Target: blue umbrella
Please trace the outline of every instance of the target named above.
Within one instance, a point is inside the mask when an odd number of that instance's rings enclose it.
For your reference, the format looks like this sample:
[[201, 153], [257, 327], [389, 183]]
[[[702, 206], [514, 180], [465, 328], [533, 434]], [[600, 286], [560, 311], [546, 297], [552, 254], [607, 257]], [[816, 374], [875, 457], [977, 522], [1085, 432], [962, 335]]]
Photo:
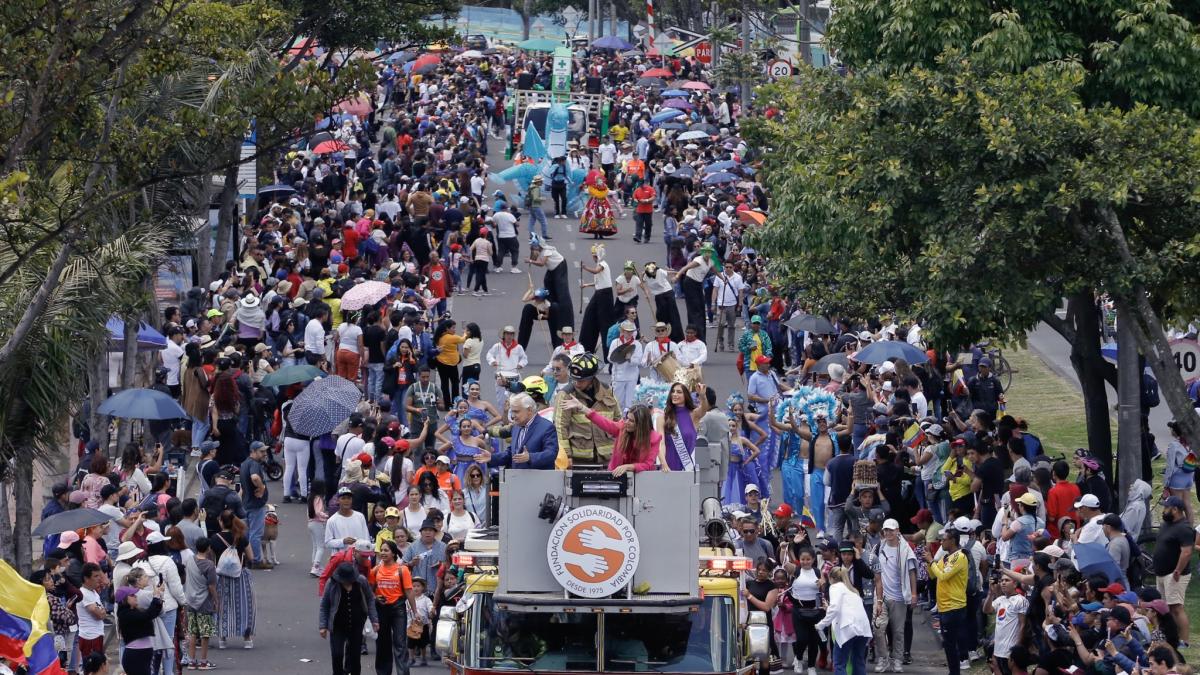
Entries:
[[355, 384], [336, 375], [332, 375], [313, 381], [295, 399], [289, 414], [289, 423], [296, 433], [314, 438], [331, 432], [353, 413], [362, 397], [362, 393]]
[[859, 362], [875, 365], [881, 364], [892, 359], [902, 358], [911, 365], [928, 362], [928, 358], [922, 350], [903, 341], [887, 340], [872, 343], [858, 352], [854, 359]]
[[683, 124], [674, 122], [668, 122], [660, 125], [659, 126], [660, 129], [669, 130], [682, 130], [687, 129], [687, 126]]
[[674, 97], [682, 97], [686, 98], [690, 96], [691, 92], [686, 90], [678, 89], [670, 89], [662, 92], [662, 96], [667, 98]]
[[[159, 349], [165, 348], [168, 340], [164, 335], [145, 322], [141, 322], [137, 334], [138, 348]], [[117, 317], [112, 317], [105, 323], [110, 335], [110, 342], [122, 342], [124, 338], [125, 322]]]
[[609, 49], [623, 51], [631, 49], [634, 45], [616, 36], [605, 36], [594, 40], [591, 44], [592, 48]]
[[1128, 587], [1124, 574], [1120, 570], [1111, 556], [1103, 545], [1096, 543], [1077, 543], [1072, 546], [1072, 553], [1076, 566], [1085, 577], [1098, 573], [1103, 575], [1111, 582], [1119, 582]]
[[153, 389], [134, 388], [122, 391], [103, 402], [98, 409], [99, 414], [122, 418], [149, 420], [171, 420], [188, 418], [188, 414], [170, 395]]
[[668, 121], [680, 116], [684, 115], [683, 111], [677, 109], [671, 108], [658, 113], [651, 117], [651, 123], [659, 123]]
[[702, 182], [706, 185], [711, 185], [734, 182], [738, 180], [737, 176], [731, 173], [725, 172], [717, 172], [706, 176]]
[[258, 195], [262, 196], [270, 194], [283, 193], [292, 193], [296, 192], [295, 188], [289, 185], [281, 184], [277, 184], [273, 185], [265, 186], [258, 190]]
[[708, 165], [702, 170], [706, 173], [712, 173], [729, 170], [738, 167], [739, 163], [732, 160], [725, 160]]
[[689, 165], [683, 165], [670, 175], [673, 177], [677, 178], [692, 179], [695, 175], [695, 169]]

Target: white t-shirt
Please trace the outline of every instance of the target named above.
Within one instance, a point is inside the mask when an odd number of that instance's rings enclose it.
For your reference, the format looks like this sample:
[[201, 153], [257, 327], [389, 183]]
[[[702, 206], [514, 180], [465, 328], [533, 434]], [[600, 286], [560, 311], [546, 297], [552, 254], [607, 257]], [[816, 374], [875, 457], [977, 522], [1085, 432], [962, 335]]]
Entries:
[[[900, 575], [901, 570], [898, 561], [900, 554], [898, 547], [882, 542], [879, 551], [879, 567], [883, 585], [883, 592], [886, 599], [896, 601], [908, 601], [903, 592], [904, 582]], [[915, 557], [909, 556], [906, 560], [907, 564], [905, 574], [910, 570], [915, 570]], [[877, 594], [880, 589], [876, 589]]]
[[498, 211], [492, 216], [493, 222], [496, 227], [496, 234], [497, 238], [513, 238], [517, 237], [516, 225], [517, 219], [513, 214], [507, 211]]
[[405, 525], [407, 529], [414, 533], [418, 532], [420, 527], [424, 521], [426, 516], [426, 508], [422, 507], [415, 511], [407, 507], [401, 511], [404, 515]]
[[1021, 616], [1027, 613], [1029, 606], [1029, 600], [1022, 595], [1016, 594], [1010, 597], [1001, 596], [993, 599], [992, 604], [995, 611], [994, 646], [994, 655], [1001, 658], [1008, 658], [1013, 647], [1019, 640], [1018, 630], [1020, 623]]
[[[120, 527], [115, 523], [110, 523], [107, 531], [104, 537], [106, 547], [110, 549], [116, 549], [120, 543]], [[97, 507], [97, 510], [115, 519], [124, 518], [124, 514], [120, 508], [111, 504], [103, 504]]]
[[83, 599], [77, 605], [79, 639], [91, 640], [104, 636], [104, 621], [94, 617], [87, 607], [94, 605], [104, 607], [98, 593], [83, 586], [80, 590]]
[[928, 404], [925, 395], [921, 392], [912, 393], [911, 400], [913, 411], [918, 419], [922, 419], [928, 416]]
[[486, 183], [486, 179], [479, 175], [476, 175], [471, 178], [471, 190], [473, 195], [477, 196], [481, 196]]
[[340, 463], [344, 463], [347, 459], [351, 459], [362, 452], [365, 442], [360, 436], [347, 432], [338, 438], [335, 444], [335, 455]]
[[359, 352], [358, 341], [363, 334], [361, 327], [354, 323], [344, 322], [338, 327], [337, 331], [339, 338], [338, 350], [346, 350], [355, 353]]
[[304, 337], [304, 348], [306, 352], [321, 355], [325, 355], [325, 330], [320, 320], [314, 318], [309, 320], [305, 328]]
[[625, 274], [620, 274], [614, 282], [616, 299], [621, 302], [626, 303], [636, 300], [638, 291], [641, 285], [641, 279], [635, 275], [633, 277], [627, 278]]
[[653, 296], [672, 290], [672, 285], [669, 276], [666, 271], [660, 268], [656, 271], [654, 275], [644, 275], [643, 280], [648, 291]]
[[469, 531], [475, 527], [477, 523], [474, 514], [466, 510], [462, 516], [456, 516], [452, 512], [448, 514], [446, 522], [446, 531], [454, 539], [460, 541], [464, 541]]
[[184, 355], [185, 351], [181, 344], [177, 344], [172, 340], [168, 340], [167, 344], [161, 353], [164, 367], [167, 368], [167, 375], [166, 384], [170, 386], [176, 386], [180, 384], [179, 380], [181, 360]]
[[616, 162], [617, 150], [615, 144], [610, 142], [599, 146], [600, 164], [613, 164]]
[[733, 306], [737, 304], [738, 294], [744, 289], [745, 285], [740, 275], [736, 272], [723, 275], [719, 274], [714, 277], [713, 290], [716, 306], [723, 307]]
[[697, 282], [703, 282], [712, 268], [712, 260], [706, 255], [700, 254], [694, 259], [698, 263], [686, 271], [685, 276]]
[[613, 287], [610, 268], [607, 262], [601, 261], [597, 264], [600, 271], [594, 275], [594, 286], [596, 290], [600, 290]]

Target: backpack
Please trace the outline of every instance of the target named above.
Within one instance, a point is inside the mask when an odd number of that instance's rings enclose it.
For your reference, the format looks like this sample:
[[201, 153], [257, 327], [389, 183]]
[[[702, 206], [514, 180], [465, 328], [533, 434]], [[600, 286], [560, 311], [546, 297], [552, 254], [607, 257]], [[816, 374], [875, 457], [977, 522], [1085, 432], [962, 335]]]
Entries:
[[222, 534], [216, 534], [227, 547], [222, 553], [218, 559], [216, 565], [216, 573], [220, 576], [231, 578], [237, 578], [241, 576], [242, 572], [242, 564], [240, 555], [236, 548], [226, 540]]
[[967, 556], [968, 566], [968, 575], [967, 590], [968, 594], [979, 594], [981, 586], [979, 570], [969, 549], [963, 547], [962, 552]]
[[1142, 587], [1147, 571], [1152, 565], [1152, 558], [1141, 549], [1137, 542], [1127, 531], [1124, 535], [1129, 546], [1130, 550], [1129, 566], [1124, 572], [1130, 588], [1134, 589]]
[[533, 203], [532, 188], [526, 191], [524, 198], [524, 207], [528, 209], [533, 207]]
[[1150, 373], [1143, 373], [1141, 384], [1141, 404], [1143, 408], [1150, 408], [1157, 407], [1160, 403], [1159, 387], [1156, 379]]

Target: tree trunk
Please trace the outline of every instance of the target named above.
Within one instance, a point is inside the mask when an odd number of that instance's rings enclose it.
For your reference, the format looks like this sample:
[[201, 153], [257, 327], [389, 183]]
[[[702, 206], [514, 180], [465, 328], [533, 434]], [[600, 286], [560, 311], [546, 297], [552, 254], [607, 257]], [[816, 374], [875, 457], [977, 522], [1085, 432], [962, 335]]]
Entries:
[[[1126, 287], [1113, 289], [1112, 295], [1117, 305], [1118, 315], [1130, 318], [1127, 322], [1138, 351], [1144, 355], [1159, 385], [1160, 394], [1165, 400], [1177, 423], [1188, 446], [1192, 448], [1200, 447], [1200, 416], [1196, 413], [1176, 364], [1161, 321], [1150, 302], [1144, 285], [1135, 278]], [[1139, 267], [1131, 252], [1119, 218], [1111, 207], [1104, 207], [1098, 211], [1106, 227], [1105, 234], [1113, 242], [1122, 261], [1130, 271]]]
[[[137, 362], [137, 333], [141, 323], [135, 317], [134, 321], [127, 319], [124, 324], [124, 332], [122, 367], [120, 382], [120, 387], [123, 391], [134, 387], [136, 382]], [[117, 446], [120, 452], [132, 439], [132, 432], [133, 420], [118, 418]]]
[[1139, 358], [1137, 351], [1131, 347], [1135, 341], [1131, 334], [1130, 321], [1125, 314], [1128, 308], [1122, 307], [1118, 309], [1117, 325], [1119, 350], [1118, 355], [1118, 466], [1116, 480], [1120, 505], [1123, 509], [1127, 500], [1128, 491], [1134, 480], [1141, 477], [1140, 463], [1141, 447], [1140, 395], [1141, 389], [1141, 378], [1138, 366]]
[[209, 279], [215, 279], [223, 272], [227, 255], [229, 254], [232, 238], [238, 230], [237, 225], [237, 199], [238, 195], [237, 184], [238, 167], [236, 162], [240, 154], [240, 140], [232, 145], [228, 159], [232, 162], [226, 171], [220, 200], [217, 237], [211, 263], [211, 271]]
[[1071, 335], [1064, 335], [1071, 344], [1071, 362], [1081, 386], [1089, 448], [1104, 468], [1105, 474], [1110, 480], [1115, 476], [1114, 471], [1111, 434], [1111, 423], [1106, 386], [1105, 371], [1111, 369], [1111, 365], [1100, 354], [1100, 324], [1095, 308], [1094, 294], [1090, 291], [1081, 291], [1068, 297], [1067, 318]]
[[32, 570], [32, 550], [33, 478], [33, 461], [22, 461], [14, 463], [13, 498], [15, 509], [13, 523], [14, 555], [17, 569], [23, 577], [28, 577]]
[[0, 558], [15, 568], [17, 567], [16, 552], [14, 546], [14, 536], [15, 528], [13, 520], [9, 495], [10, 483], [7, 479], [11, 478], [11, 469], [7, 467], [0, 467]]
[[199, 185], [196, 191], [196, 199], [193, 205], [195, 216], [203, 220], [204, 224], [197, 228], [195, 235], [195, 249], [193, 257], [198, 287], [207, 288], [213, 277], [212, 271], [213, 250], [212, 252], [213, 225], [209, 216], [208, 179], [207, 175], [203, 183]]
[[522, 8], [520, 11], [522, 22], [522, 40], [528, 40], [530, 37], [530, 30], [532, 18], [531, 15], [532, 0], [522, 0]]
[[109, 365], [109, 355], [107, 350], [102, 350], [93, 357], [92, 366], [89, 370], [89, 409], [88, 422], [90, 433], [90, 438], [98, 443], [101, 450], [107, 453], [110, 441], [107, 417], [97, 412], [100, 405], [106, 400], [108, 391]]

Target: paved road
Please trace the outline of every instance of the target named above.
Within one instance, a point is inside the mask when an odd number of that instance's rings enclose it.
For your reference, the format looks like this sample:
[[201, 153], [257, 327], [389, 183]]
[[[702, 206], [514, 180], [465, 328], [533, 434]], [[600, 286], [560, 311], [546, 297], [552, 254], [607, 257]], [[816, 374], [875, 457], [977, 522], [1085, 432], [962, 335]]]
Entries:
[[[276, 570], [255, 572], [254, 584], [258, 605], [256, 647], [248, 652], [239, 648], [211, 652], [212, 660], [224, 671], [242, 673], [287, 672], [322, 674], [331, 672], [328, 646], [316, 632], [318, 598], [315, 580], [308, 576], [310, 548], [303, 505], [279, 505], [281, 524], [276, 556], [282, 563]], [[526, 274], [489, 274], [490, 297], [455, 296], [452, 311], [457, 320], [478, 322], [488, 345], [495, 341], [502, 325], [518, 323], [520, 298], [529, 284]], [[650, 259], [664, 263], [665, 247], [659, 244], [636, 245], [632, 240], [632, 219], [621, 220], [619, 236], [606, 240], [609, 263], [618, 270], [625, 259], [633, 259], [640, 267]], [[928, 627], [927, 617], [919, 615], [912, 649], [916, 660], [907, 672], [927, 673], [944, 672], [944, 658]], [[734, 353], [711, 353], [705, 372], [707, 383], [715, 388], [722, 402], [732, 389], [743, 388], [734, 366]], [[551, 220], [553, 243], [572, 264], [587, 256], [592, 240], [576, 233], [576, 220]], [[535, 364], [546, 364], [551, 353], [544, 325], [536, 330], [529, 349], [530, 373]], [[490, 159], [494, 170], [505, 166], [498, 142], [494, 142]], [[271, 499], [277, 502], [282, 494], [280, 483], [270, 483]], [[374, 644], [370, 645], [372, 656], [364, 657], [363, 670], [369, 673], [373, 668]], [[640, 308], [644, 327], [653, 314], [643, 301]], [[522, 223], [522, 254], [527, 256], [527, 225]], [[570, 285], [578, 291], [578, 267], [571, 271]], [[419, 672], [444, 672], [443, 666], [415, 669]], [[513, 185], [492, 186], [488, 188], [512, 191]], [[581, 305], [577, 294], [574, 299], [577, 313]], [[535, 283], [540, 281], [541, 269], [534, 273]], [[661, 237], [661, 230], [656, 230], [653, 241]], [[782, 490], [775, 479], [776, 490]]]

